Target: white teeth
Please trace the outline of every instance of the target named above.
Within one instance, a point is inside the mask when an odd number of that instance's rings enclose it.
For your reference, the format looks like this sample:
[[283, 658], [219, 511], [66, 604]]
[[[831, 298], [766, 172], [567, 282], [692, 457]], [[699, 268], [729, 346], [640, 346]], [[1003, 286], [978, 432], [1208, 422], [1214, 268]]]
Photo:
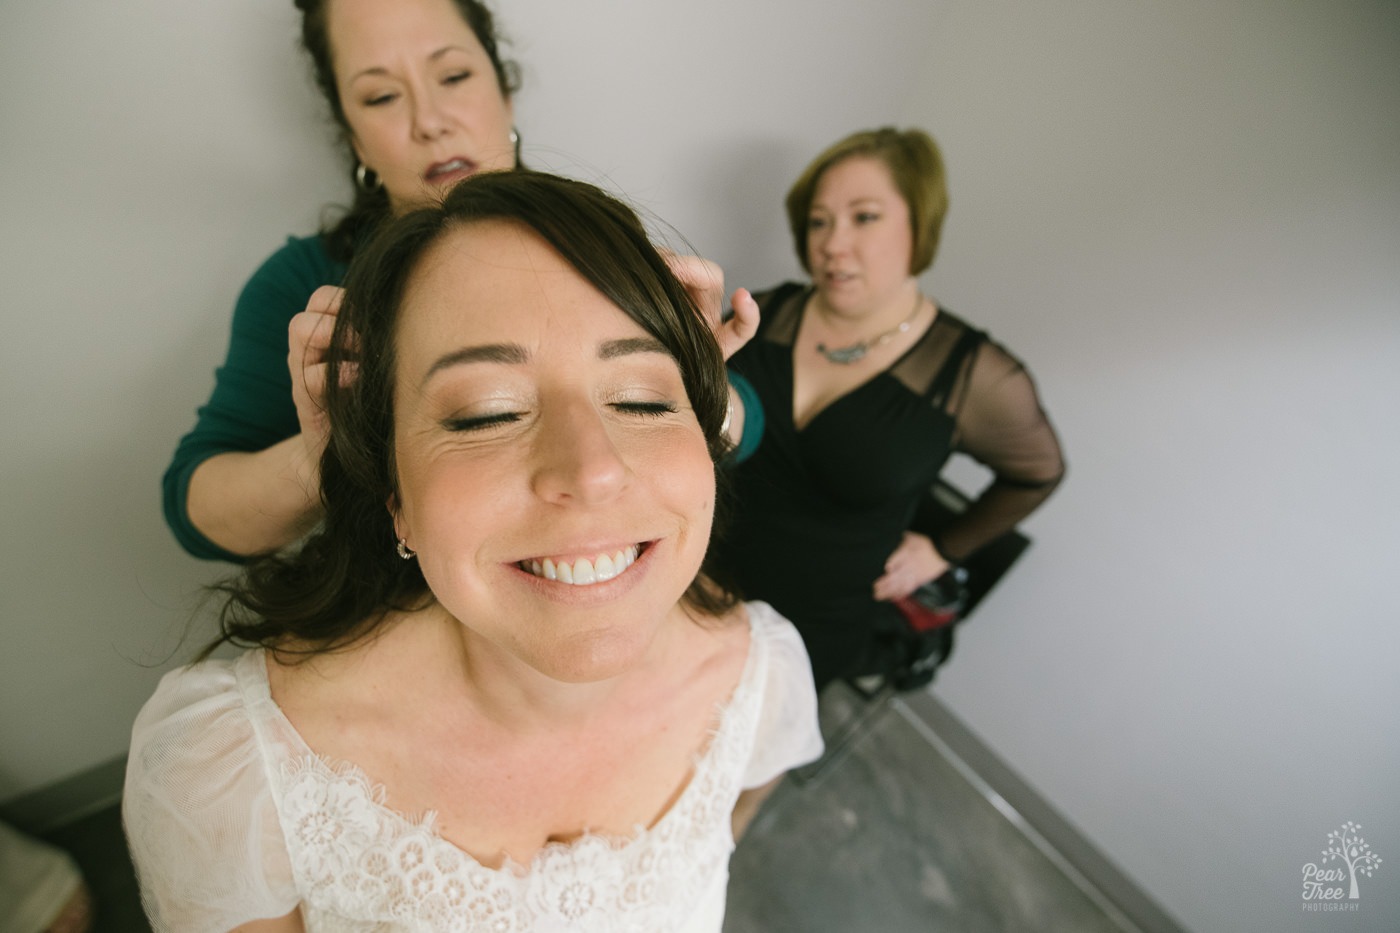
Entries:
[[613, 560], [608, 555], [604, 554], [598, 556], [594, 562], [593, 569], [597, 582], [603, 582], [616, 576], [618, 569], [615, 568]]
[[581, 558], [571, 563], [563, 561], [556, 562], [549, 558], [526, 560], [519, 563], [520, 568], [544, 579], [582, 586], [605, 582], [621, 574], [634, 563], [638, 555], [638, 546], [629, 546], [610, 555], [603, 553], [592, 559]]

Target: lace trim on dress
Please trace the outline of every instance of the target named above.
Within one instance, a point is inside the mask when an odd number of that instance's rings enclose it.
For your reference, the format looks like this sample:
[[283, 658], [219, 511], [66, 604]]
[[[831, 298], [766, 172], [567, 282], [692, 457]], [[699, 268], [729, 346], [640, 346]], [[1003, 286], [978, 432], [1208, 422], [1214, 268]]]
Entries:
[[[500, 869], [488, 868], [438, 834], [433, 810], [414, 820], [386, 805], [386, 791], [352, 763], [330, 763], [301, 743], [279, 766], [280, 815], [297, 887], [302, 891], [308, 930], [376, 928], [389, 923], [392, 929], [463, 931], [657, 931], [679, 927], [718, 879], [723, 880], [732, 843], [729, 817], [738, 795], [758, 716], [764, 676], [767, 649], [752, 624], [749, 656], [734, 692], [718, 709], [717, 723], [680, 795], [649, 829], [639, 825], [632, 836], [619, 836], [587, 832], [568, 842], [548, 842], [524, 866], [509, 859]], [[344, 926], [349, 918], [371, 925]], [[278, 711], [283, 726], [296, 732]]]

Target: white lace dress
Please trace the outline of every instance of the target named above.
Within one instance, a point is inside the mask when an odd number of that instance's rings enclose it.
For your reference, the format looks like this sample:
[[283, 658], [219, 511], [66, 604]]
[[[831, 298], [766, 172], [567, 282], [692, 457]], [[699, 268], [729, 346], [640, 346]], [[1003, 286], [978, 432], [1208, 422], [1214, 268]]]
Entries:
[[731, 850], [730, 815], [740, 790], [755, 787], [821, 754], [815, 700], [807, 655], [792, 625], [764, 603], [750, 603], [751, 647], [738, 686], [720, 712], [718, 724], [680, 797], [654, 825], [625, 838], [587, 834], [568, 844], [548, 844], [525, 866], [484, 867], [436, 833], [433, 812], [415, 819], [386, 807], [385, 793], [350, 762], [331, 763], [311, 752], [270, 696], [263, 651], [250, 651], [233, 661], [209, 661], [167, 674], [135, 722], [122, 811], [147, 913], [156, 932], [223, 933], [253, 919], [284, 916], [299, 904], [309, 933], [416, 931], [714, 933], [721, 930]]

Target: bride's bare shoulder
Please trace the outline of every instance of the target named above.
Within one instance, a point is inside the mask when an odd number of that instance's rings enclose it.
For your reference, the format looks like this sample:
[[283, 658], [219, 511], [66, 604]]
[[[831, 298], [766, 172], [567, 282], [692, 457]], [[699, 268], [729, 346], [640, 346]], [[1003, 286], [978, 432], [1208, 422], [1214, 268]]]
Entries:
[[691, 634], [694, 644], [689, 653], [692, 658], [701, 659], [700, 672], [728, 680], [726, 671], [737, 676], [748, 656], [751, 638], [751, 629], [748, 606], [740, 602], [718, 614], [695, 615]]
[[412, 627], [401, 626], [399, 618], [387, 618], [369, 634], [341, 646], [329, 647], [308, 642], [288, 641], [267, 652], [267, 668], [269, 684], [274, 698], [281, 702], [341, 702], [361, 695], [366, 685], [380, 682], [392, 674], [394, 666], [412, 650], [411, 637], [416, 632]]

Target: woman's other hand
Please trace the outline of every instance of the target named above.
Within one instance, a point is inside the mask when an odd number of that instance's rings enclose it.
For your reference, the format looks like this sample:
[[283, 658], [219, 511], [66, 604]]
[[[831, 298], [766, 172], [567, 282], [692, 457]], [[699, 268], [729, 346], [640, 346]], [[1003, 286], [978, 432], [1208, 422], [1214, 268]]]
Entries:
[[741, 288], [736, 290], [731, 298], [732, 315], [717, 327], [716, 335], [726, 360], [744, 346], [756, 333], [760, 319], [758, 306], [748, 289]]
[[922, 585], [942, 575], [951, 564], [937, 552], [931, 539], [924, 535], [906, 531], [900, 544], [886, 561], [884, 574], [875, 581], [873, 588], [874, 599], [891, 601], [907, 597]]
[[734, 312], [728, 319], [724, 319], [724, 274], [720, 266], [714, 262], [693, 256], [682, 256], [664, 249], [662, 254], [672, 272], [686, 289], [692, 300], [710, 323], [722, 351], [723, 357], [727, 360], [751, 339], [756, 332], [759, 320], [758, 306], [747, 289], [737, 289], [730, 302]]

